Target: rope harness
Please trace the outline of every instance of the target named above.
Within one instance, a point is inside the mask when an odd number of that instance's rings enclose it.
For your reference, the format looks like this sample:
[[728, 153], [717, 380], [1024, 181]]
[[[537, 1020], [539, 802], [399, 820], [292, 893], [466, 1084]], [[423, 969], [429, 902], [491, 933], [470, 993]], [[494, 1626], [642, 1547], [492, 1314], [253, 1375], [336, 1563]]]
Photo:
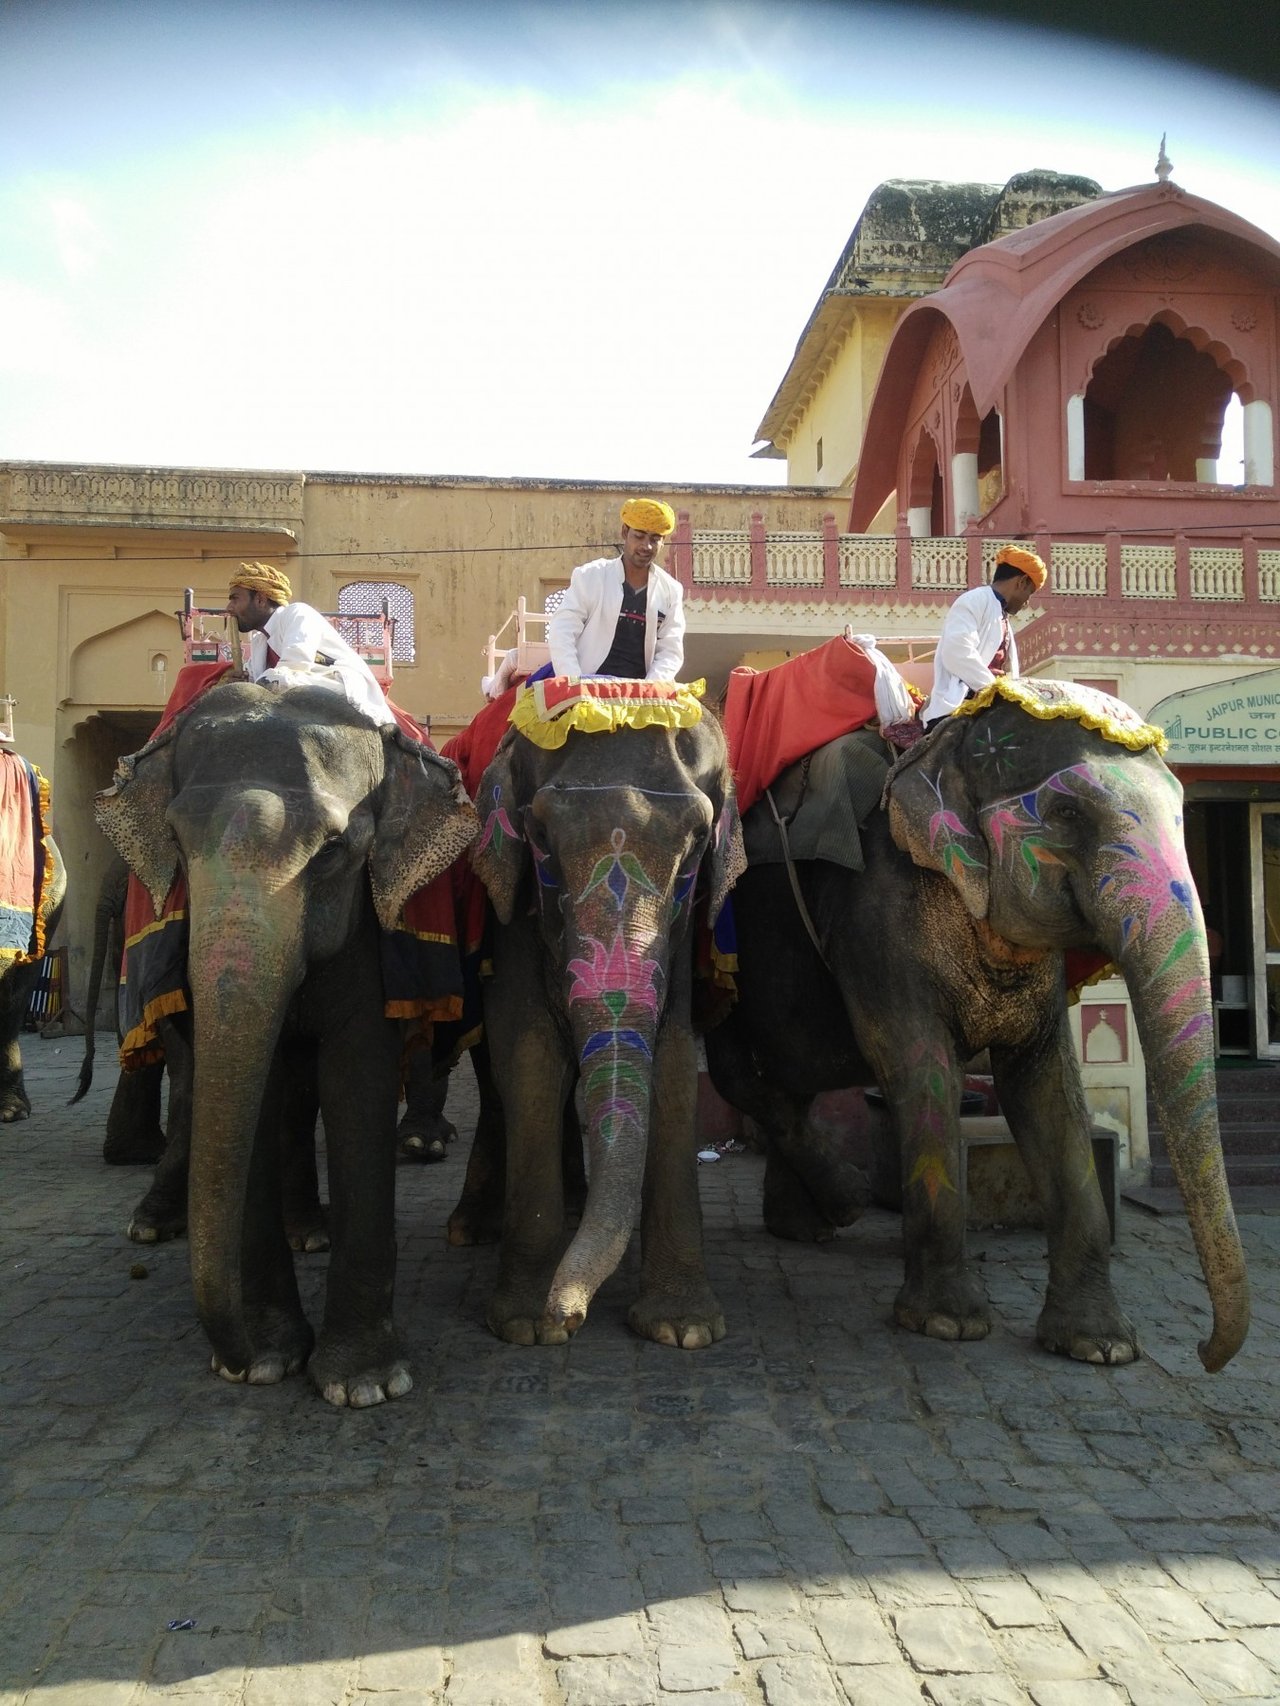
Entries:
[[803, 803], [808, 783], [812, 754], [806, 754], [800, 764], [800, 790], [796, 805], [788, 819], [778, 811], [771, 787], [763, 790], [774, 823], [778, 829], [786, 872], [800, 917], [807, 934], [825, 969], [831, 970], [801, 890], [787, 832], [787, 823], [793, 819]]

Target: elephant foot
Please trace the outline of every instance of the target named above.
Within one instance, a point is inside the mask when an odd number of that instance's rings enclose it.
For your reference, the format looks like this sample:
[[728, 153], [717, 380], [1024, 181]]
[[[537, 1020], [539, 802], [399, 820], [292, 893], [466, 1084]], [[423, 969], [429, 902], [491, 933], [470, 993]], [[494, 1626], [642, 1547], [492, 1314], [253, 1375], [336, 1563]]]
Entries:
[[567, 1315], [556, 1314], [549, 1307], [549, 1295], [556, 1265], [552, 1263], [540, 1274], [522, 1275], [515, 1279], [504, 1277], [491, 1296], [486, 1311], [486, 1324], [496, 1336], [508, 1343], [523, 1346], [564, 1344], [585, 1320], [586, 1306]]
[[326, 1206], [318, 1202], [311, 1207], [285, 1212], [285, 1231], [290, 1250], [300, 1253], [315, 1253], [330, 1250], [330, 1239]]
[[795, 1242], [822, 1243], [832, 1241], [837, 1227], [836, 1222], [820, 1207], [794, 1172], [771, 1164], [766, 1171], [762, 1201], [763, 1220], [767, 1231], [777, 1238]]
[[634, 1333], [657, 1343], [689, 1350], [704, 1348], [726, 1336], [726, 1326], [719, 1303], [708, 1285], [695, 1283], [678, 1290], [655, 1290], [644, 1292], [628, 1311], [628, 1323]]
[[322, 1333], [308, 1366], [313, 1384], [327, 1402], [336, 1407], [366, 1408], [406, 1395], [413, 1387], [413, 1377], [394, 1330], [387, 1326], [362, 1332]]
[[187, 1223], [185, 1193], [181, 1202], [159, 1195], [153, 1190], [144, 1197], [134, 1210], [127, 1228], [127, 1237], [137, 1244], [153, 1244], [171, 1240], [185, 1233]]
[[0, 1093], [0, 1123], [13, 1123], [30, 1118], [31, 1105], [23, 1087], [19, 1084], [11, 1087]]
[[399, 1130], [397, 1140], [397, 1159], [428, 1164], [443, 1162], [447, 1156], [447, 1145], [457, 1138], [456, 1128], [450, 1123], [441, 1121], [440, 1127], [430, 1132], [415, 1131], [405, 1132], [403, 1121]]
[[989, 1307], [977, 1286], [965, 1273], [954, 1274], [904, 1284], [895, 1301], [893, 1314], [896, 1324], [903, 1329], [946, 1341], [974, 1340], [988, 1337], [991, 1326]]
[[287, 1377], [300, 1373], [306, 1365], [314, 1340], [312, 1329], [306, 1320], [281, 1309], [266, 1306], [247, 1311], [246, 1328], [250, 1341], [255, 1348], [247, 1366], [237, 1369], [227, 1364], [215, 1351], [211, 1358], [211, 1370], [228, 1382], [255, 1385], [277, 1384]]
[[439, 1103], [438, 1108], [409, 1106], [400, 1122], [397, 1131], [397, 1159], [430, 1164], [441, 1162], [446, 1158], [448, 1145], [457, 1140], [457, 1129], [444, 1115], [442, 1110], [447, 1084], [432, 1085], [433, 1094], [426, 1099]]
[[1109, 1307], [1097, 1312], [1102, 1319], [1090, 1319], [1078, 1309], [1071, 1311], [1057, 1305], [1047, 1303], [1037, 1323], [1036, 1336], [1040, 1345], [1049, 1352], [1096, 1365], [1118, 1366], [1134, 1362], [1140, 1355], [1135, 1329], [1113, 1301]]
[[501, 1240], [503, 1207], [501, 1198], [468, 1197], [464, 1195], [451, 1214], [447, 1223], [447, 1243], [459, 1247], [497, 1243]]
[[109, 1131], [103, 1145], [103, 1161], [109, 1165], [154, 1165], [160, 1158], [166, 1146], [166, 1137], [162, 1128], [157, 1125], [153, 1130], [137, 1136], [115, 1134]]

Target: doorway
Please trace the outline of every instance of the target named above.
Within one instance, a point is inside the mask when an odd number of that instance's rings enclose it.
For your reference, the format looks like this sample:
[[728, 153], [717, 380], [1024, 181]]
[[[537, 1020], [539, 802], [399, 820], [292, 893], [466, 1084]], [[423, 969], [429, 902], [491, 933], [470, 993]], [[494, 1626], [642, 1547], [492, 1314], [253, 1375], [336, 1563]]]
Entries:
[[1256, 1052], [1259, 1057], [1280, 1059], [1280, 803], [1255, 803], [1250, 806], [1250, 890], [1253, 902], [1253, 1024]]

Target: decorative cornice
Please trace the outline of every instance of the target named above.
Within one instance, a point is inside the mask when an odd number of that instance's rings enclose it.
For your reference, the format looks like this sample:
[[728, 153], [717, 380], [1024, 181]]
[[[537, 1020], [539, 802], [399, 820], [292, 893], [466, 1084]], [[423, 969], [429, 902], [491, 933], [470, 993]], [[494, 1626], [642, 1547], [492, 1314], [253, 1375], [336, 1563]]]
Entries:
[[7, 518], [19, 526], [153, 525], [173, 522], [207, 528], [294, 528], [302, 524], [304, 478], [298, 473], [175, 470], [95, 467], [76, 468], [9, 465]]
[[1280, 628], [1259, 623], [1257, 610], [1209, 615], [1202, 605], [1190, 621], [1185, 607], [1135, 618], [1070, 613], [1064, 616], [1046, 614], [1032, 624], [1018, 639], [1020, 665], [1025, 669], [1037, 668], [1053, 659], [1173, 658], [1186, 661], [1227, 655], [1263, 659], [1280, 658]]
[[860, 630], [899, 633], [909, 630], [925, 633], [938, 631], [954, 593], [941, 594], [928, 602], [900, 603], [891, 589], [860, 593], [856, 600], [850, 596], [851, 589], [843, 589], [839, 598], [824, 598], [816, 592], [807, 598], [796, 597], [794, 588], [786, 588], [786, 598], [704, 597], [698, 587], [686, 594], [684, 608], [692, 632], [710, 632], [697, 625], [702, 620], [733, 629], [767, 627], [782, 630], [790, 620], [800, 624], [810, 619], [836, 634], [851, 620]]

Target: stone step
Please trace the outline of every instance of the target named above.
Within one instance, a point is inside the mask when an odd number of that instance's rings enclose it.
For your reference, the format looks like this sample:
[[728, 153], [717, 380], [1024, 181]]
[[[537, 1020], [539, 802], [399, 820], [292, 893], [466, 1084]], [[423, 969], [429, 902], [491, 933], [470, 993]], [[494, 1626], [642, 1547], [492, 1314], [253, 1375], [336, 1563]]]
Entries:
[[1228, 1112], [1253, 1108], [1274, 1109], [1280, 1108], [1280, 1082], [1269, 1081], [1259, 1085], [1238, 1086], [1233, 1083], [1224, 1083], [1220, 1078], [1217, 1088], [1217, 1099], [1221, 1110]]
[[[1280, 1151], [1245, 1156], [1229, 1155], [1225, 1156], [1227, 1177], [1231, 1187], [1280, 1186]], [[1166, 1159], [1152, 1158], [1150, 1184], [1155, 1190], [1176, 1186], [1171, 1165]]]
[[[1246, 1124], [1233, 1124], [1220, 1122], [1220, 1137], [1224, 1154], [1247, 1156], [1261, 1153], [1280, 1152], [1280, 1120]], [[1161, 1131], [1154, 1127], [1149, 1129], [1149, 1144], [1152, 1158], [1162, 1157], [1168, 1152]]]

